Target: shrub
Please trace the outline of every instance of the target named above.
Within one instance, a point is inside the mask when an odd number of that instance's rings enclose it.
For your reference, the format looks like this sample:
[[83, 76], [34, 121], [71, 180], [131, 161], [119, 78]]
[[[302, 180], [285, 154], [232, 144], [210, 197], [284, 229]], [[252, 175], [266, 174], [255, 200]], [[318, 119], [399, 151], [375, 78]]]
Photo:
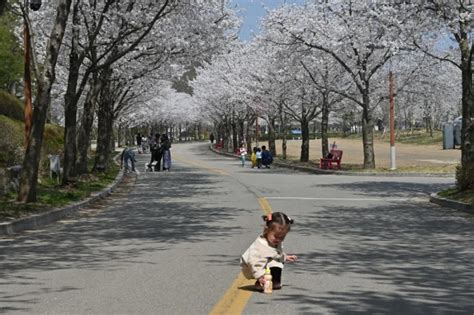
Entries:
[[49, 170], [49, 161], [47, 157], [48, 154], [52, 154], [54, 155], [59, 154], [61, 157], [61, 168], [63, 163], [62, 158], [62, 152], [64, 145], [64, 128], [57, 125], [47, 124], [44, 131], [43, 136], [43, 142], [41, 154], [40, 167], [40, 172], [44, 175], [48, 174]]
[[21, 164], [23, 159], [24, 152], [23, 145], [24, 126], [21, 122], [8, 118], [5, 116], [0, 115], [0, 129], [2, 132], [2, 137], [0, 137], [0, 167], [6, 167]]
[[20, 100], [14, 96], [0, 89], [0, 115], [4, 115], [12, 119], [24, 121], [24, 107]]
[[456, 169], [456, 185], [459, 191], [464, 191], [470, 189], [474, 189], [474, 165], [470, 165], [462, 167], [459, 165]]
[[[2, 130], [2, 137], [0, 137], [0, 167], [9, 167], [9, 166], [22, 164], [24, 155], [24, 124], [19, 121], [13, 120], [5, 116], [0, 115], [0, 130]], [[40, 169], [40, 174], [47, 174], [49, 167], [49, 161], [47, 157], [48, 154], [60, 154], [64, 144], [63, 136], [64, 130], [61, 126], [47, 124], [45, 127], [42, 150], [41, 154]]]

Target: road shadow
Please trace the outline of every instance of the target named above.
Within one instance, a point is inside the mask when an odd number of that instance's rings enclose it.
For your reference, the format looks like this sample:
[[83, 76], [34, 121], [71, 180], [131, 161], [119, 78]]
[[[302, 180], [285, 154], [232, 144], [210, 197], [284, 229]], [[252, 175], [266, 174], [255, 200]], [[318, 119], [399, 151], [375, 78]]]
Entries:
[[[242, 228], [232, 224], [232, 219], [238, 212], [245, 213], [255, 211], [255, 209], [243, 209], [223, 206], [221, 202], [211, 200], [214, 194], [227, 193], [220, 183], [223, 177], [198, 171], [182, 166], [170, 172], [140, 174], [133, 190], [129, 193], [117, 194], [90, 207], [106, 208], [89, 216], [73, 217], [46, 227], [41, 231], [33, 231], [12, 239], [2, 239], [0, 243], [0, 287], [28, 285], [49, 289], [51, 284], [35, 277], [25, 277], [25, 273], [31, 275], [30, 271], [54, 271], [67, 269], [112, 270], [120, 270], [126, 267], [126, 263], [132, 260], [134, 264], [154, 264], [149, 261], [140, 261], [140, 257], [155, 251], [167, 251], [177, 244], [188, 243], [192, 244], [234, 235]], [[19, 296], [15, 296], [0, 288], [0, 314], [16, 310], [28, 312], [32, 310], [36, 301], [30, 298], [34, 292], [27, 292]], [[69, 287], [57, 289], [61, 291], [79, 289]], [[146, 157], [144, 154], [138, 161], [143, 163]]]
[[329, 184], [320, 184], [312, 185], [313, 188], [336, 188], [339, 190], [346, 190], [352, 192], [358, 193], [361, 195], [373, 197], [413, 197], [414, 194], [424, 195], [439, 191], [447, 188], [449, 185], [445, 183], [412, 183], [404, 181], [390, 180], [382, 180], [378, 181], [357, 181], [345, 183]]
[[[292, 232], [302, 235], [313, 235], [317, 233], [320, 239], [328, 240], [335, 247], [314, 249], [300, 254], [300, 260], [288, 268], [297, 275], [317, 281], [318, 278], [345, 279], [339, 281], [350, 281], [340, 291], [319, 289], [315, 291], [309, 290], [303, 286], [294, 286], [290, 292], [285, 292], [280, 297], [283, 302], [298, 304], [298, 313], [305, 314], [313, 313], [309, 305], [317, 305], [335, 314], [474, 314], [474, 269], [472, 265], [474, 258], [474, 218], [453, 212], [440, 210], [435, 206], [412, 204], [398, 204], [394, 203], [388, 206], [350, 207], [322, 206], [321, 210], [299, 219]], [[376, 288], [367, 283], [377, 283]]]

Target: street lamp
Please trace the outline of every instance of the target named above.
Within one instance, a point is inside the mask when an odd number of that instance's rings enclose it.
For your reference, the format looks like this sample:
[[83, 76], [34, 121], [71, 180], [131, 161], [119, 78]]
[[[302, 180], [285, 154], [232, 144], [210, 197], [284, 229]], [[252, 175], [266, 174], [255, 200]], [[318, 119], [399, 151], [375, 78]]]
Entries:
[[28, 19], [28, 4], [33, 11], [36, 11], [40, 9], [42, 2], [41, 0], [25, 0], [24, 3], [25, 10], [24, 23], [24, 95], [25, 101], [24, 99], [25, 107], [24, 105], [25, 127], [25, 149], [28, 144], [29, 140], [32, 123], [32, 98], [31, 83], [30, 60], [31, 51], [30, 42], [30, 32], [27, 19]]

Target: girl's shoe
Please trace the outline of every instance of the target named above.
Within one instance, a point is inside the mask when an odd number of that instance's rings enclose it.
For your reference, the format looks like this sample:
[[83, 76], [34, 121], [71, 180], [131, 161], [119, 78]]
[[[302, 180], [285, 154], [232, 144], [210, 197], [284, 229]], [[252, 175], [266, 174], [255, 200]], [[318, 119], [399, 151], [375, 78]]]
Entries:
[[255, 290], [259, 292], [263, 292], [264, 290], [264, 288], [258, 280], [257, 280], [255, 284]]
[[273, 290], [280, 290], [282, 287], [281, 283], [277, 282], [273, 282]]

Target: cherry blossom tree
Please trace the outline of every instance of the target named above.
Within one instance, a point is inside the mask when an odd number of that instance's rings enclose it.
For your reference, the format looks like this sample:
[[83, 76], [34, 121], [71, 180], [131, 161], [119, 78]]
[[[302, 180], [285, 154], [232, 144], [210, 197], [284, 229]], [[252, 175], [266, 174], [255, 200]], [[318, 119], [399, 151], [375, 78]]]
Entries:
[[[382, 2], [352, 2], [337, 1], [332, 3], [323, 2], [305, 5], [304, 7], [294, 6], [287, 6], [273, 12], [269, 17], [266, 28], [275, 34], [273, 41], [277, 44], [284, 45], [291, 45], [297, 48], [302, 47], [312, 50], [325, 53], [335, 59], [352, 79], [357, 96], [339, 90], [339, 94], [349, 99], [360, 106], [362, 113], [362, 120], [364, 159], [364, 168], [375, 168], [375, 157], [373, 147], [373, 135], [374, 123], [372, 115], [375, 104], [371, 98], [376, 75], [393, 56], [397, 54], [403, 44], [399, 35], [398, 24], [404, 22], [407, 16], [402, 14], [400, 9]], [[284, 35], [284, 41], [280, 38]]]
[[[36, 57], [32, 58], [35, 62], [33, 63], [37, 89], [37, 95], [34, 102], [34, 105], [30, 135], [26, 148], [22, 169], [19, 194], [17, 200], [23, 202], [32, 202], [36, 201], [36, 190], [43, 135], [46, 118], [50, 102], [51, 93], [51, 89], [55, 79], [55, 70], [56, 64], [66, 27], [72, 0], [59, 0], [56, 5], [56, 14], [51, 24], [50, 33], [44, 52], [44, 58], [41, 62], [41, 67]], [[25, 16], [28, 24], [30, 24], [28, 18], [29, 17]], [[32, 29], [30, 25], [28, 29]]]
[[[461, 75], [462, 97], [462, 134], [461, 139], [462, 145], [461, 166], [456, 175], [460, 190], [474, 188], [474, 100], [472, 72], [473, 74], [473, 67], [474, 35], [473, 31], [474, 19], [474, 3], [470, 0], [447, 1], [427, 0], [413, 5], [413, 9], [418, 15], [420, 19], [414, 19], [411, 23], [415, 25], [419, 31], [409, 38], [422, 51], [434, 59], [446, 62], [460, 70]], [[448, 51], [439, 48], [439, 41], [446, 41], [447, 37], [451, 43]]]

